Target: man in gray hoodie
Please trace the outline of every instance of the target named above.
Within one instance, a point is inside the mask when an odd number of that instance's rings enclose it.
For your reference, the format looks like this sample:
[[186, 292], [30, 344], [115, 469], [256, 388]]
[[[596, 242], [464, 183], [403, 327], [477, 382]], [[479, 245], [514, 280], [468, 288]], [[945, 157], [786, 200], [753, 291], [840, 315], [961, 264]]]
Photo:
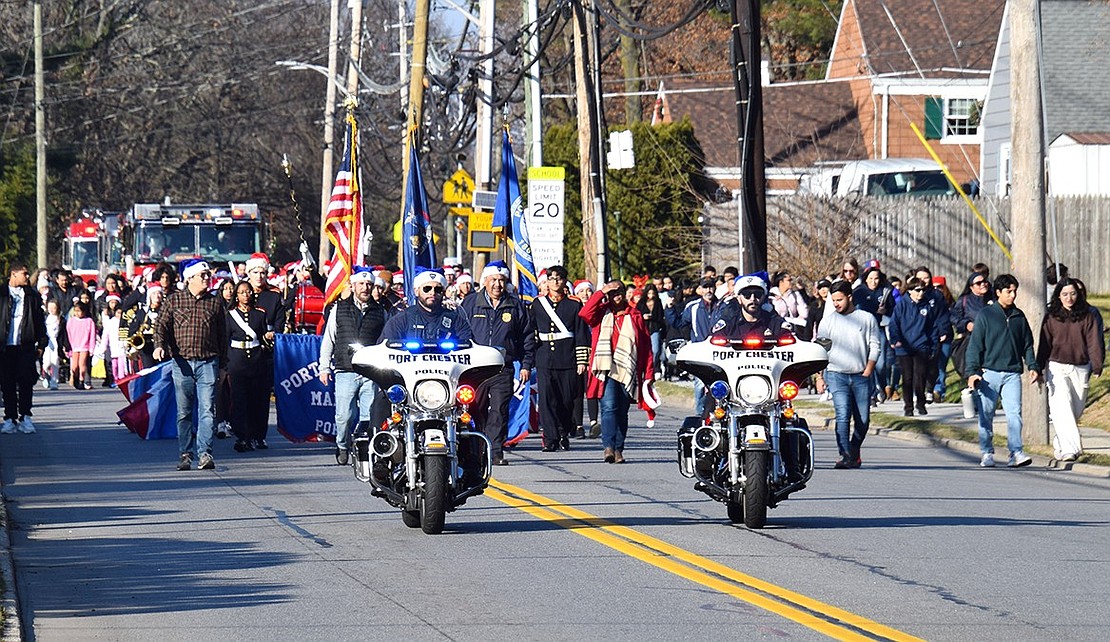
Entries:
[[[835, 465], [836, 469], [857, 468], [861, 466], [860, 448], [869, 428], [871, 376], [878, 358], [881, 346], [879, 330], [874, 315], [854, 308], [851, 285], [846, 281], [839, 281], [831, 287], [830, 296], [835, 313], [823, 316], [817, 331], [817, 337], [832, 340], [825, 380], [833, 399], [836, 423], [836, 438], [841, 458]], [[849, 434], [850, 422], [854, 418], [854, 430]]]

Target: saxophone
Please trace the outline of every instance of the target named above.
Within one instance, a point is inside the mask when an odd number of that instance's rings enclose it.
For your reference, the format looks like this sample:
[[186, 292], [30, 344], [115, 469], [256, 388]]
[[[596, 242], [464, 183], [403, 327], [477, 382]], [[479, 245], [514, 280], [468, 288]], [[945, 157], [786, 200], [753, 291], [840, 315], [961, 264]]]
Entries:
[[[136, 332], [130, 335], [125, 339], [128, 346], [128, 356], [133, 355], [144, 349], [147, 343], [147, 335], [152, 336], [153, 331], [150, 321], [149, 311], [147, 311], [142, 322]], [[132, 313], [131, 321], [135, 317]]]

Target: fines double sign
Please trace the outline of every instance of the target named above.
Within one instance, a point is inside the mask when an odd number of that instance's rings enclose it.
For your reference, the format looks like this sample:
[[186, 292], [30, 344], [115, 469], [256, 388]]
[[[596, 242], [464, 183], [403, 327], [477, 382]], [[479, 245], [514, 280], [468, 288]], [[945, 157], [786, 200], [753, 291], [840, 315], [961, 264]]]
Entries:
[[528, 230], [532, 248], [532, 257], [536, 271], [555, 265], [563, 264], [565, 205], [565, 169], [561, 167], [529, 167], [527, 174], [527, 185], [528, 191], [526, 213]]

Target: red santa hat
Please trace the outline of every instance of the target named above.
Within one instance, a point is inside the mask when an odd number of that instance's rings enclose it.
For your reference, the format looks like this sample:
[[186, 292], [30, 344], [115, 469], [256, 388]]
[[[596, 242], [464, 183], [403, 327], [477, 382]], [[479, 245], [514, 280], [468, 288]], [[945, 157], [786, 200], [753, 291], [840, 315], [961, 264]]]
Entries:
[[267, 255], [261, 252], [257, 252], [252, 254], [246, 262], [246, 271], [249, 272], [254, 269], [261, 268], [264, 270], [268, 270], [270, 264]]
[[573, 291], [576, 292], [580, 289], [584, 287], [590, 289], [591, 291], [594, 289], [592, 284], [589, 280], [581, 279], [583, 280], [578, 280], [573, 283]]

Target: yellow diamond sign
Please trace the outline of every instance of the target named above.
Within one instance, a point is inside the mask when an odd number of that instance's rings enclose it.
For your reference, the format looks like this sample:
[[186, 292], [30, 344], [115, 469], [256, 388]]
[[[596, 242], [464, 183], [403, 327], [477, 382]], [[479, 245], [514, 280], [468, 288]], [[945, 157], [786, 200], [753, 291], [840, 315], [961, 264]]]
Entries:
[[446, 204], [463, 205], [470, 205], [472, 201], [475, 184], [473, 178], [463, 169], [459, 167], [443, 185], [443, 201]]

